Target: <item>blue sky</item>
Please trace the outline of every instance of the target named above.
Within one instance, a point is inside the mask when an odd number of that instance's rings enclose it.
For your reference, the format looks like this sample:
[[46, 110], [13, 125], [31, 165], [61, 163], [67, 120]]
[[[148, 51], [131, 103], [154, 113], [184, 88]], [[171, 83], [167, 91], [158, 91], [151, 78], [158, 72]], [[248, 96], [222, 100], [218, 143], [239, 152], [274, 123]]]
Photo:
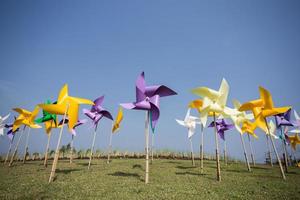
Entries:
[[[1, 115], [11, 112], [12, 116], [16, 114], [10, 108], [20, 107], [30, 110], [37, 104], [49, 99], [55, 100], [63, 83], [68, 83], [70, 95], [88, 98], [92, 100], [104, 94], [105, 98], [104, 105], [115, 117], [119, 103], [130, 102], [135, 99], [135, 81], [141, 71], [145, 71], [147, 84], [164, 84], [177, 91], [179, 95], [161, 99], [161, 114], [155, 139], [155, 147], [162, 149], [166, 148], [181, 151], [189, 150], [186, 130], [175, 123], [175, 119], [185, 117], [187, 103], [197, 97], [189, 92], [193, 87], [206, 86], [217, 89], [224, 76], [230, 84], [230, 93], [228, 105], [232, 107], [232, 99], [237, 99], [243, 102], [257, 98], [259, 84], [272, 92], [275, 106], [291, 105], [295, 109], [300, 111], [300, 98], [297, 85], [300, 69], [300, 22], [299, 1], [177, 1], [170, 0], [158, 1], [36, 1], [28, 1], [0, 1], [0, 64], [2, 72], [0, 79]], [[144, 112], [125, 110], [124, 120], [120, 131], [113, 139], [113, 146], [118, 149], [137, 151], [144, 151]], [[242, 158], [240, 139], [237, 131], [230, 131], [226, 134], [229, 154], [238, 158]], [[44, 129], [32, 131], [30, 142], [30, 151], [44, 151], [47, 139]], [[103, 149], [107, 148], [111, 124], [109, 120], [104, 119], [100, 122], [96, 147]], [[74, 144], [77, 149], [90, 147], [92, 136], [90, 125], [80, 127]], [[262, 132], [258, 131], [260, 139], [254, 142], [255, 151], [258, 159], [262, 160], [266, 151], [265, 138]], [[214, 134], [208, 128], [205, 133], [205, 152], [214, 153]], [[0, 140], [0, 152], [7, 152], [8, 140], [2, 136]], [[198, 151], [200, 138], [199, 129], [194, 138], [194, 148]], [[65, 131], [61, 144], [66, 144], [70, 141], [71, 135]], [[58, 130], [53, 132], [52, 149], [56, 145]]]

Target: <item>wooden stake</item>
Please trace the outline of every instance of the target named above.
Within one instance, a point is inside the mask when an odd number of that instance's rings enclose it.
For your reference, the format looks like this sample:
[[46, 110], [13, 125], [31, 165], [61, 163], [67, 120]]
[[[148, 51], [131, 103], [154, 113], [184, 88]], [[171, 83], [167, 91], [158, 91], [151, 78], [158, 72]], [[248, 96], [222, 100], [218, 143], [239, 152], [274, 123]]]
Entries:
[[151, 165], [154, 159], [153, 158], [154, 150], [153, 152], [154, 146], [154, 133], [152, 133], [151, 144]]
[[216, 126], [216, 122], [215, 111], [213, 114], [214, 118], [214, 122], [215, 136], [216, 152], [216, 156], [217, 172], [217, 180], [220, 181], [221, 181], [221, 172], [220, 165], [219, 154], [218, 139], [218, 135]]
[[[268, 149], [268, 155], [270, 162], [270, 164], [273, 168], [273, 163], [272, 158], [271, 151], [269, 143], [269, 136], [270, 135], [266, 134], [267, 143]], [[267, 125], [268, 127], [268, 124]]]
[[97, 132], [97, 128], [98, 124], [96, 124], [94, 132], [93, 140], [92, 143], [90, 155], [88, 167], [88, 171], [90, 168], [92, 159], [94, 147], [96, 136]]
[[279, 157], [277, 150], [274, 143], [273, 139], [270, 134], [271, 134], [270, 131], [266, 118], [265, 121], [267, 127], [271, 142], [273, 149], [277, 158], [277, 162], [278, 161], [281, 173], [283, 179], [286, 180], [286, 177], [284, 172], [283, 169], [280, 158]]
[[30, 129], [29, 127], [27, 134], [26, 143], [24, 151], [23, 164], [26, 162], [26, 158], [28, 151], [28, 145], [30, 134], [31, 127]]
[[70, 151], [71, 149], [70, 160], [70, 164], [74, 163], [73, 162], [73, 148], [74, 140], [74, 136], [72, 133], [71, 143], [71, 147]]
[[111, 131], [109, 142], [109, 146], [108, 155], [107, 164], [111, 163], [110, 162], [110, 157], [112, 149], [112, 134], [113, 134]]
[[243, 136], [244, 135], [240, 134], [242, 146], [243, 146], [245, 160], [246, 162], [248, 171], [251, 172], [251, 168], [248, 160], [246, 148], [244, 142]]
[[[224, 140], [224, 162], [227, 167], [227, 149], [226, 140]], [[224, 137], [225, 137], [225, 136], [224, 135]]]
[[195, 166], [194, 155], [193, 151], [192, 138], [188, 139], [190, 140], [190, 142], [191, 153], [192, 165]]
[[49, 147], [51, 135], [51, 131], [48, 135], [48, 140], [45, 153], [44, 166], [47, 167], [48, 156], [49, 152]]
[[204, 145], [203, 147], [204, 143], [204, 128], [202, 124], [201, 125], [201, 135], [200, 150], [200, 160], [201, 160], [200, 164], [201, 174], [203, 173], [203, 169], [204, 155]]
[[10, 143], [8, 151], [4, 162], [4, 165], [7, 163], [9, 156], [10, 155], [12, 146], [13, 140], [11, 140]]
[[287, 154], [288, 156], [285, 144], [285, 134], [284, 136], [282, 128], [281, 126], [281, 130], [282, 144], [283, 155], [285, 170], [285, 172], [288, 173], [288, 165]]
[[145, 145], [146, 157], [145, 178], [145, 184], [148, 184], [149, 180], [149, 111], [146, 111], [145, 128]]
[[11, 167], [14, 161], [15, 156], [16, 156], [19, 144], [25, 130], [26, 126], [24, 124], [24, 127], [21, 133], [20, 134], [19, 139], [18, 137], [18, 142], [17, 143], [13, 154], [11, 158], [10, 162], [8, 166]]
[[249, 133], [248, 135], [247, 133], [248, 137], [249, 143], [251, 153], [251, 157], [253, 166], [255, 166], [255, 162], [254, 153], [252, 147], [252, 143], [250, 137]]
[[69, 109], [69, 104], [67, 104], [67, 107], [64, 114], [63, 118], [62, 127], [61, 127], [59, 136], [56, 149], [54, 158], [51, 171], [49, 179], [49, 183], [51, 183], [53, 181], [55, 174], [55, 173], [57, 166], [59, 155], [59, 149], [62, 135], [65, 122], [68, 109]]

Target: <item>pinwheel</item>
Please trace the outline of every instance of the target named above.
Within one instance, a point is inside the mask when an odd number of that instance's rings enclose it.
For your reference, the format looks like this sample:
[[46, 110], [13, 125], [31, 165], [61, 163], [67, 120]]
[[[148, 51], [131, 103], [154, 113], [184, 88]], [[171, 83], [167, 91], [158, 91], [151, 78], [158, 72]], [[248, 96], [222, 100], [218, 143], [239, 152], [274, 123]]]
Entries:
[[27, 154], [28, 152], [28, 145], [30, 133], [31, 128], [41, 128], [41, 126], [40, 126], [34, 122], [35, 117], [38, 115], [39, 110], [40, 109], [36, 106], [32, 112], [29, 111], [21, 108], [14, 108], [13, 110], [19, 113], [19, 115], [15, 120], [13, 124], [13, 128], [12, 131], [15, 132], [23, 123], [24, 127], [24, 128], [20, 136], [14, 152], [9, 164], [9, 166], [12, 166], [14, 160], [14, 156], [16, 155], [20, 141], [26, 126], [30, 127], [28, 128], [26, 141], [25, 148], [24, 152], [23, 163], [25, 163]]
[[[83, 120], [78, 120], [77, 122], [71, 130], [70, 129], [71, 135], [71, 142], [70, 147], [71, 145], [70, 153], [71, 151], [70, 158], [70, 164], [73, 163], [73, 156], [74, 140], [74, 136], [78, 135], [77, 134], [75, 130], [77, 127], [82, 125], [86, 123], [88, 121], [85, 119], [81, 119]], [[67, 119], [67, 117], [63, 123], [63, 120], [60, 121], [59, 126], [62, 126], [64, 122], [66, 125], [69, 121], [68, 119]]]
[[11, 152], [12, 145], [14, 138], [15, 133], [19, 131], [19, 128], [18, 128], [13, 132], [12, 130], [13, 124], [5, 124], [5, 128], [8, 129], [7, 133], [8, 139], [9, 137], [10, 143], [9, 148], [4, 162], [4, 166], [7, 163], [9, 156]]
[[196, 124], [201, 124], [200, 119], [196, 117], [190, 115], [190, 111], [191, 109], [189, 108], [184, 119], [184, 121], [176, 119], [177, 123], [181, 125], [182, 126], [186, 127], [188, 130], [188, 138], [190, 142], [191, 154], [192, 161], [192, 165], [195, 166], [194, 157], [192, 141], [192, 136], [195, 134]]
[[3, 117], [1, 115], [0, 118], [0, 136], [3, 136], [4, 134], [4, 130], [5, 126], [4, 121], [6, 121], [7, 118], [8, 120], [8, 118], [10, 115], [11, 114], [7, 114], [7, 115]]
[[94, 127], [94, 132], [93, 139], [92, 143], [90, 156], [89, 160], [88, 169], [90, 169], [92, 159], [94, 148], [95, 141], [96, 137], [98, 124], [101, 118], [102, 119], [104, 117], [109, 118], [107, 119], [113, 120], [113, 118], [111, 114], [106, 110], [102, 107], [103, 102], [104, 100], [104, 96], [101, 96], [94, 101], [94, 105], [92, 106], [90, 110], [86, 109], [83, 109], [83, 113], [92, 120]]
[[[223, 115], [225, 114], [224, 110], [226, 106], [227, 99], [229, 92], [229, 86], [226, 80], [224, 78], [221, 83], [220, 87], [218, 91], [205, 87], [199, 87], [192, 90], [192, 94], [193, 93], [202, 97], [203, 99], [203, 104], [201, 108], [200, 117], [201, 123], [202, 121], [203, 126], [205, 126], [207, 121], [207, 118], [210, 112], [213, 112], [214, 123], [216, 120], [216, 113]], [[221, 174], [219, 156], [218, 138], [217, 134], [216, 123], [215, 126], [215, 133], [216, 153], [217, 175], [217, 180], [221, 182]]]
[[164, 85], [146, 86], [144, 72], [142, 72], [140, 76], [138, 78], [136, 82], [136, 102], [132, 103], [125, 103], [120, 105], [126, 109], [143, 110], [147, 111], [146, 114], [145, 126], [146, 154], [146, 168], [145, 183], [147, 184], [149, 180], [149, 127], [150, 115], [151, 117], [151, 125], [154, 130], [160, 115], [159, 104], [160, 97], [164, 97], [174, 95], [178, 94], [177, 93]]
[[[260, 99], [255, 100], [245, 103], [241, 106], [239, 110], [241, 111], [252, 110], [253, 113], [255, 118], [255, 125], [257, 126], [266, 132], [270, 134], [270, 130], [266, 119], [267, 117], [276, 115], [282, 113], [286, 112], [291, 107], [283, 107], [275, 108], [273, 102], [272, 97], [269, 91], [268, 91], [262, 87], [259, 87], [260, 95]], [[284, 180], [286, 179], [279, 156], [272, 137], [270, 137], [270, 139], [278, 161], [282, 177]]]
[[123, 119], [123, 112], [122, 107], [120, 107], [116, 117], [115, 120], [115, 122], [113, 124], [112, 131], [110, 135], [109, 145], [108, 158], [107, 163], [110, 163], [110, 156], [112, 149], [112, 136], [113, 134], [118, 132], [120, 128], [120, 125]]
[[229, 130], [234, 128], [234, 125], [232, 124], [227, 123], [225, 119], [219, 119], [216, 121], [211, 122], [211, 124], [207, 127], [215, 127], [216, 125], [217, 132], [220, 137], [224, 142], [224, 160], [226, 166], [227, 164], [227, 152], [225, 136], [225, 131]]
[[[52, 114], [43, 110], [43, 115], [42, 117], [35, 120], [36, 123], [44, 123], [45, 127], [45, 130], [48, 137], [44, 159], [44, 166], [47, 167], [48, 159], [49, 146], [51, 137], [51, 132], [52, 128], [58, 128], [57, 119], [57, 118], [56, 114]], [[45, 104], [51, 104], [51, 101], [49, 100], [47, 100]]]
[[288, 155], [286, 145], [286, 137], [289, 137], [283, 133], [283, 126], [287, 127], [288, 126], [293, 126], [292, 122], [290, 120], [291, 110], [290, 108], [287, 112], [276, 115], [275, 114], [275, 119], [277, 128], [281, 130], [280, 139], [281, 137], [282, 142], [283, 158], [284, 158], [285, 170], [286, 174], [288, 171]]
[[[52, 114], [63, 115], [63, 125], [66, 118], [67, 116], [69, 120], [68, 125], [69, 131], [70, 129], [71, 132], [78, 120], [78, 114], [79, 104], [86, 104], [91, 105], [95, 104], [91, 101], [87, 99], [80, 98], [74, 97], [68, 95], [68, 86], [66, 83], [61, 90], [59, 94], [58, 99], [56, 104], [40, 104], [39, 107], [43, 109], [45, 111]], [[60, 143], [64, 126], [62, 126], [60, 130], [60, 133], [58, 139], [54, 160], [52, 166], [51, 173], [49, 179], [49, 183], [52, 182], [54, 177], [57, 165], [59, 155], [59, 151]]]
[[294, 115], [296, 120], [293, 122], [293, 125], [298, 128], [300, 128], [300, 118], [297, 112], [296, 111], [295, 109], [294, 111]]
[[[248, 160], [247, 152], [245, 146], [243, 136], [242, 134], [244, 133], [240, 127], [240, 125], [244, 123], [246, 121], [252, 120], [254, 118], [252, 114], [246, 114], [246, 112], [242, 112], [238, 111], [241, 105], [237, 100], [233, 100], [234, 108], [225, 108], [226, 110], [225, 112], [228, 117], [233, 121], [234, 125], [240, 134], [241, 141], [244, 152], [244, 155], [248, 170], [249, 171], [251, 171], [251, 168], [249, 163]], [[254, 164], [254, 158], [252, 155], [252, 161]]]
[[254, 132], [255, 127], [254, 123], [253, 123], [249, 120], [247, 120], [243, 122], [242, 127], [242, 133], [247, 133], [248, 137], [249, 144], [250, 148], [251, 156], [253, 166], [255, 166], [255, 161], [254, 154], [252, 146], [252, 141], [251, 143], [250, 135], [257, 139], [258, 138], [256, 134]]
[[[204, 157], [204, 128], [202, 123], [200, 123], [201, 125], [201, 133], [200, 150], [200, 173], [203, 174]], [[189, 109], [190, 108], [192, 108], [197, 110], [200, 115], [201, 111], [201, 110], [203, 103], [202, 99], [197, 99], [192, 101], [188, 104]]]

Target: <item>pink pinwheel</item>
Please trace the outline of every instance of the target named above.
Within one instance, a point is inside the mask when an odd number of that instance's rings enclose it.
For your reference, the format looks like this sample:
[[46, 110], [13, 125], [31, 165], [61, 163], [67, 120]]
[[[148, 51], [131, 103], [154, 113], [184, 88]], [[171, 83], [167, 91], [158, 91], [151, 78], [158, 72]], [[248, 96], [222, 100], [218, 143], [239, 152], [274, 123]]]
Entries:
[[93, 153], [94, 149], [95, 139], [96, 139], [97, 127], [100, 120], [101, 119], [104, 117], [109, 118], [107, 119], [113, 120], [113, 118], [111, 114], [106, 110], [102, 107], [103, 102], [104, 100], [104, 96], [102, 96], [94, 100], [94, 104], [91, 108], [90, 110], [86, 109], [83, 109], [83, 113], [92, 120], [94, 127], [94, 133], [93, 138], [90, 155], [88, 167], [88, 169], [90, 169]]
[[[234, 128], [234, 125], [232, 124], [227, 123], [225, 120], [226, 119], [219, 119], [215, 121], [216, 125], [217, 132], [221, 138], [222, 139], [225, 141], [225, 134], [224, 136], [225, 131], [229, 130]], [[214, 122], [210, 122], [212, 123], [207, 127], [214, 127]]]
[[151, 127], [154, 129], [156, 125], [160, 115], [159, 105], [159, 101], [160, 97], [170, 96], [173, 95], [177, 95], [177, 93], [169, 88], [163, 85], [146, 86], [144, 74], [144, 72], [142, 72], [140, 76], [138, 78], [136, 82], [136, 102], [132, 103], [124, 103], [120, 105], [126, 109], [145, 110], [146, 110], [150, 112], [151, 120]]

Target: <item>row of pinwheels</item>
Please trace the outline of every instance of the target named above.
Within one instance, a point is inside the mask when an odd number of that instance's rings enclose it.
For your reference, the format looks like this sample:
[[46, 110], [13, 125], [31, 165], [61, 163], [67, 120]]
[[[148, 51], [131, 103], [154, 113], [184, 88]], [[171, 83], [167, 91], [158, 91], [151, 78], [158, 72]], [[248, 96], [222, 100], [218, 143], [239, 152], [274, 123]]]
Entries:
[[[258, 127], [265, 131], [268, 139], [270, 139], [278, 161], [283, 178], [285, 179], [285, 175], [282, 168], [280, 159], [277, 152], [273, 139], [274, 133], [270, 130], [273, 125], [267, 123], [267, 117], [272, 116], [276, 116], [277, 121], [277, 126], [289, 126], [283, 123], [286, 118], [289, 107], [275, 108], [270, 93], [262, 87], [259, 88], [260, 92], [260, 99], [248, 102], [241, 105], [238, 101], [234, 101], [234, 108], [230, 108], [226, 105], [229, 92], [229, 86], [224, 78], [218, 91], [205, 87], [200, 87], [191, 91], [203, 99], [198, 99], [189, 103], [189, 109], [184, 121], [177, 120], [182, 125], [188, 127], [189, 131], [188, 137], [191, 138], [195, 131], [197, 123], [201, 125], [201, 168], [203, 171], [203, 133], [209, 116], [214, 118], [209, 127], [215, 127], [217, 175], [218, 180], [221, 180], [221, 175], [219, 158], [218, 137], [218, 133], [224, 141], [225, 139], [224, 132], [234, 127], [239, 131], [249, 172], [252, 171], [249, 164], [242, 134], [247, 133], [255, 137], [257, 137], [254, 131]], [[89, 164], [90, 167], [97, 130], [99, 120], [103, 117], [113, 120], [111, 114], [101, 106], [105, 97], [98, 98], [93, 102], [89, 100], [70, 96], [68, 94], [68, 88], [66, 84], [60, 91], [57, 101], [51, 104], [49, 101], [44, 104], [40, 104], [31, 112], [21, 109], [13, 109], [21, 114], [15, 119], [14, 123], [7, 126], [10, 137], [17, 132], [22, 123], [24, 125], [23, 132], [26, 127], [30, 127], [27, 136], [27, 145], [30, 128], [41, 128], [34, 122], [43, 123], [49, 136], [46, 153], [48, 151], [51, 129], [54, 128], [60, 128], [60, 132], [57, 144], [55, 155], [49, 180], [50, 183], [54, 177], [59, 155], [59, 147], [64, 125], [67, 124], [70, 132], [72, 133], [72, 141], [75, 134], [75, 128], [85, 122], [85, 120], [78, 120], [78, 112], [80, 104], [85, 104], [92, 105], [91, 110], [83, 109], [83, 113], [91, 119], [93, 123], [94, 133]], [[126, 109], [142, 110], [146, 111], [145, 128], [145, 148], [146, 154], [145, 183], [149, 182], [149, 136], [150, 126], [153, 133], [160, 115], [159, 101], [161, 97], [175, 95], [178, 93], [163, 85], [147, 86], [145, 80], [144, 71], [138, 78], [136, 82], [136, 101], [132, 103], [119, 104]], [[294, 136], [283, 136], [281, 137], [285, 142], [289, 140], [293, 147], [300, 142], [297, 134]], [[116, 132], [124, 115], [120, 107], [112, 132]], [[190, 108], [195, 108], [199, 113], [200, 118], [190, 116]], [[38, 114], [39, 108], [43, 109], [43, 117], [34, 121], [35, 118]], [[20, 141], [22, 133], [16, 145], [16, 149], [12, 157], [11, 164], [16, 153], [17, 147]], [[63, 115], [62, 119], [58, 124], [56, 115]], [[228, 124], [224, 118], [230, 118], [234, 124]], [[297, 127], [300, 127], [300, 121], [298, 116], [298, 123]], [[248, 114], [244, 111], [252, 111], [252, 114]], [[300, 133], [297, 129], [291, 132]], [[47, 160], [45, 157], [45, 165], [47, 165]], [[109, 146], [111, 147], [111, 136]], [[254, 163], [253, 154], [252, 159]]]
[[[64, 85], [60, 92], [56, 102], [52, 103], [48, 100], [45, 104], [38, 104], [32, 112], [19, 108], [14, 108], [13, 110], [20, 114], [19, 115], [12, 124], [3, 125], [3, 121], [10, 117], [8, 115], [1, 119], [1, 133], [3, 136], [3, 128], [8, 128], [7, 134], [10, 139], [10, 146], [5, 160], [5, 164], [7, 162], [10, 154], [14, 136], [23, 124], [22, 132], [19, 137], [9, 163], [9, 166], [12, 166], [15, 157], [17, 153], [18, 147], [25, 130], [28, 127], [26, 142], [23, 161], [24, 163], [26, 160], [26, 155], [28, 151], [28, 142], [31, 128], [40, 128], [42, 127], [36, 123], [44, 123], [46, 132], [48, 135], [48, 140], [45, 155], [44, 165], [47, 167], [48, 154], [51, 135], [51, 130], [54, 128], [60, 128], [60, 132], [50, 177], [49, 182], [53, 180], [59, 155], [60, 142], [64, 125], [68, 125], [69, 130], [72, 136], [71, 147], [71, 154], [72, 152], [74, 136], [76, 136], [75, 128], [87, 122], [87, 119], [78, 120], [79, 104], [85, 104], [92, 105], [91, 110], [83, 109], [83, 113], [93, 122], [94, 133], [88, 169], [90, 167], [92, 158], [98, 123], [104, 117], [113, 120], [112, 115], [106, 110], [102, 106], [104, 100], [104, 96], [99, 97], [93, 102], [89, 100], [70, 96], [68, 94], [68, 86]], [[115, 121], [113, 125], [111, 135], [117, 131], [123, 118], [123, 110], [120, 108]], [[39, 113], [40, 107], [43, 111], [43, 115], [40, 119], [35, 119]], [[57, 115], [63, 115], [63, 117], [58, 123], [58, 119]], [[69, 161], [72, 162], [72, 154]], [[111, 139], [110, 141], [110, 149], [111, 147]]]
[[[76, 133], [75, 128], [85, 123], [88, 120], [78, 120], [79, 105], [82, 104], [92, 105], [91, 110], [83, 109], [83, 113], [90, 119], [92, 120], [94, 132], [88, 168], [90, 168], [95, 142], [98, 124], [103, 117], [113, 120], [112, 115], [102, 107], [104, 97], [102, 96], [98, 98], [93, 102], [87, 99], [69, 96], [68, 93], [68, 86], [64, 85], [59, 94], [56, 102], [52, 103], [49, 101], [43, 104], [38, 104], [32, 112], [19, 108], [12, 109], [20, 114], [12, 123], [4, 126], [9, 129], [7, 133], [11, 140], [9, 150], [5, 162], [7, 162], [11, 149], [14, 136], [23, 124], [22, 132], [19, 137], [9, 164], [10, 167], [14, 160], [21, 139], [23, 135], [24, 130], [28, 127], [27, 137], [23, 162], [25, 162], [28, 149], [29, 132], [31, 128], [41, 128], [41, 126], [36, 123], [44, 123], [46, 132], [48, 135], [48, 140], [46, 149], [44, 165], [47, 166], [47, 159], [52, 128], [60, 128], [60, 130], [50, 176], [48, 182], [52, 182], [54, 178], [59, 156], [59, 151], [64, 125], [67, 125], [69, 130], [72, 134], [71, 148], [73, 148], [73, 140]], [[143, 110], [146, 111], [145, 136], [146, 136], [146, 171], [145, 182], [148, 183], [149, 169], [149, 127], [151, 126], [153, 133], [160, 115], [159, 102], [160, 97], [168, 96], [177, 94], [173, 90], [163, 85], [146, 86], [144, 72], [138, 77], [136, 84], [136, 101], [133, 103], [129, 103], [121, 104], [121, 106], [127, 109]], [[120, 106], [120, 108], [112, 128], [112, 133], [117, 131], [123, 118], [123, 112]], [[43, 116], [40, 118], [35, 120], [41, 108], [43, 111]], [[111, 153], [112, 134], [110, 134], [109, 148]], [[57, 115], [63, 115], [62, 119], [58, 122]], [[10, 116], [5, 116], [2, 121], [6, 120]], [[72, 162], [72, 155], [70, 158], [70, 162]]]
[[[244, 142], [243, 134], [247, 132], [250, 145], [252, 162], [255, 166], [255, 161], [249, 134], [256, 138], [258, 138], [254, 132], [256, 128], [262, 129], [266, 134], [269, 159], [272, 166], [273, 166], [269, 141], [270, 140], [278, 162], [280, 167], [281, 172], [283, 179], [286, 179], [277, 150], [274, 143], [273, 138], [279, 138], [282, 140], [283, 148], [283, 155], [286, 173], [288, 164], [286, 144], [291, 144], [292, 149], [296, 150], [296, 145], [300, 143], [300, 139], [298, 136], [300, 125], [299, 117], [295, 111], [296, 122], [292, 123], [290, 120], [291, 107], [282, 107], [278, 108], [274, 107], [272, 98], [270, 92], [259, 86], [260, 98], [256, 100], [250, 101], [241, 105], [237, 100], [233, 101], [234, 108], [231, 108], [226, 105], [229, 92], [229, 86], [226, 80], [224, 78], [218, 91], [205, 87], [199, 87], [192, 90], [193, 93], [203, 98], [204, 99], [196, 99], [188, 104], [188, 110], [184, 120], [176, 120], [179, 124], [188, 128], [188, 137], [191, 143], [192, 160], [194, 165], [192, 141], [192, 136], [195, 134], [196, 124], [201, 124], [201, 141], [200, 148], [201, 174], [203, 171], [203, 148], [204, 142], [203, 133], [209, 116], [214, 118], [208, 127], [215, 127], [216, 158], [217, 166], [217, 179], [221, 181], [221, 176], [219, 156], [218, 138], [218, 134], [224, 142], [224, 152], [225, 164], [227, 164], [226, 157], [226, 144], [224, 132], [235, 127], [239, 131], [245, 159], [247, 166], [249, 172], [251, 170]], [[197, 110], [200, 114], [200, 118], [189, 115], [192, 108]], [[276, 127], [272, 120], [267, 123], [267, 118], [275, 115]], [[298, 128], [293, 130], [288, 130], [288, 126], [295, 126]], [[276, 128], [281, 131], [279, 137], [276, 136]], [[230, 118], [233, 124], [228, 123], [224, 118]], [[288, 132], [296, 134], [294, 135], [287, 135]], [[252, 111], [252, 113], [247, 114], [245, 111]], [[283, 134], [283, 127], [285, 127], [285, 130]]]

